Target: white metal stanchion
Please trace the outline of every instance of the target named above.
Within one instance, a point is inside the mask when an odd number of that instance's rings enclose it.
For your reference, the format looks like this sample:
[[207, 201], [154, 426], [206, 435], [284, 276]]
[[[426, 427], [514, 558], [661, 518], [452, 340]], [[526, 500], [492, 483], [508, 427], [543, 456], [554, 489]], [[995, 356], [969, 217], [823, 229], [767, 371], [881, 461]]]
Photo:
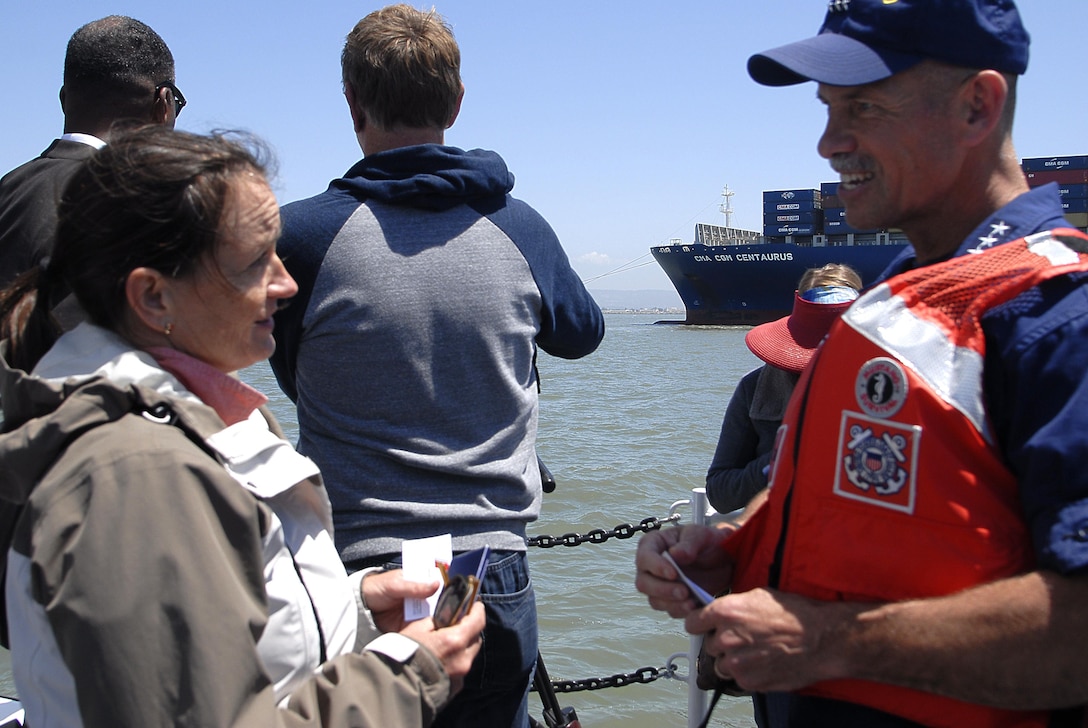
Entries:
[[[696, 662], [701, 646], [702, 636], [689, 636], [688, 671], [688, 728], [697, 728], [705, 716], [708, 706], [708, 692], [698, 688], [696, 684]], [[705, 487], [692, 488], [691, 510], [692, 522], [697, 525], [706, 525], [709, 506]]]
[[[687, 679], [688, 687], [688, 711], [687, 728], [697, 728], [705, 717], [709, 704], [709, 691], [700, 690], [697, 685], [697, 658], [700, 651], [702, 640], [702, 636], [691, 636], [689, 640], [689, 649], [687, 656], [689, 666]], [[704, 487], [692, 488], [692, 499], [673, 502], [670, 508], [670, 516], [675, 514], [680, 507], [688, 504], [691, 509], [692, 522], [697, 525], [707, 525], [719, 513], [710, 507]], [[683, 656], [682, 653], [669, 657], [670, 664], [674, 658]]]

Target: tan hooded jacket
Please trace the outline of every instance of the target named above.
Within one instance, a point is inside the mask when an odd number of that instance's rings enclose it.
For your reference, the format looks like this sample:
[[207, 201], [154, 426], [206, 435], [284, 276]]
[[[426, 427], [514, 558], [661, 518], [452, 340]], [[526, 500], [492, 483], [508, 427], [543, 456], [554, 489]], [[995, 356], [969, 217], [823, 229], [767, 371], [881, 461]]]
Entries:
[[[289, 488], [251, 483], [253, 453], [233, 453], [223, 444], [224, 422], [143, 354], [125, 349], [113, 335], [88, 325], [68, 334], [72, 370], [110, 374], [46, 380], [13, 370], [0, 360], [0, 387], [5, 427], [0, 439], [0, 498], [25, 505], [8, 554], [6, 593], [15, 680], [32, 726], [327, 726], [428, 726], [449, 697], [449, 680], [429, 651], [399, 635], [383, 635], [356, 654], [354, 613], [342, 603], [330, 611], [307, 590], [322, 588], [288, 546], [314, 539], [276, 504], [277, 497], [327, 504], [318, 475]], [[326, 566], [326, 586], [339, 587], [335, 562]], [[320, 556], [309, 555], [313, 567], [321, 567]], [[287, 645], [302, 646], [285, 655]]]

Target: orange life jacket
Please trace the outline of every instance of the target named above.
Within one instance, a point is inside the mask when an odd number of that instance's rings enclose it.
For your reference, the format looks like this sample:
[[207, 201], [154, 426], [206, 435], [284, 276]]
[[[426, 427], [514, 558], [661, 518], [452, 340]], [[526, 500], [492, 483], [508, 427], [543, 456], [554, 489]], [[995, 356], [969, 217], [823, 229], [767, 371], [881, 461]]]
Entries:
[[[980, 321], [983, 313], [1049, 278], [1088, 268], [1088, 257], [1069, 248], [1062, 240], [1088, 251], [1088, 235], [1065, 229], [1040, 234], [896, 276], [863, 296], [836, 323], [795, 390], [776, 441], [769, 500], [725, 546], [737, 559], [733, 591], [768, 586], [826, 601], [884, 602], [945, 595], [1033, 569], [1031, 541], [1020, 508], [1016, 481], [996, 447], [984, 404], [982, 379], [985, 343]], [[892, 685], [856, 680], [821, 682], [801, 692], [863, 704], [932, 726], [1045, 726], [1048, 713], [999, 710]]]

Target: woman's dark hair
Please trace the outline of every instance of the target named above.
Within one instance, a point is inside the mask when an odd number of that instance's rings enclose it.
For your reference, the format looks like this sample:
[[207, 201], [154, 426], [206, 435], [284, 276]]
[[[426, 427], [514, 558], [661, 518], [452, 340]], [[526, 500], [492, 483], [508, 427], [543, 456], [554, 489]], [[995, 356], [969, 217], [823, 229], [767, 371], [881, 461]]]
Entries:
[[111, 142], [86, 162], [68, 184], [59, 204], [57, 234], [49, 265], [31, 270], [0, 294], [0, 334], [11, 339], [9, 364], [29, 371], [61, 333], [49, 314], [50, 302], [55, 303], [58, 291], [71, 290], [93, 324], [121, 333], [126, 308], [125, 287], [129, 273], [137, 267], [150, 267], [168, 276], [185, 277], [214, 251], [218, 228], [233, 176], [247, 171], [263, 175], [266, 169], [251, 139], [246, 146], [221, 134], [195, 135], [153, 124], [111, 135]]

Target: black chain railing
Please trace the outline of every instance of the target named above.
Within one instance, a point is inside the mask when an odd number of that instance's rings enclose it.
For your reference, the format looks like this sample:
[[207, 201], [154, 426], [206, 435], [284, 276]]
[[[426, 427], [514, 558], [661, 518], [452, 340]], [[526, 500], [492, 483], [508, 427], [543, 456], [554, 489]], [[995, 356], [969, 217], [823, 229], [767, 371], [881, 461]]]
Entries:
[[[609, 530], [599, 528], [591, 530], [585, 534], [568, 533], [558, 537], [546, 535], [528, 537], [527, 546], [542, 548], [552, 548], [558, 546], [574, 547], [585, 543], [602, 544], [613, 538], [620, 539], [629, 539], [638, 534], [659, 530], [663, 525], [680, 520], [680, 514], [673, 514], [664, 518], [650, 517], [643, 519], [637, 526], [627, 523], [620, 524]], [[620, 673], [605, 677], [568, 680], [549, 680], [552, 693], [567, 693], [624, 687], [633, 684], [647, 684], [662, 678], [672, 678], [676, 677], [677, 667], [671, 663], [662, 668], [644, 667], [630, 673]], [[540, 688], [547, 692], [546, 682]], [[535, 684], [531, 690], [540, 692]], [[554, 702], [554, 694], [548, 699]]]
[[677, 514], [673, 514], [664, 518], [650, 517], [642, 520], [637, 526], [626, 523], [617, 525], [610, 531], [603, 529], [594, 529], [585, 534], [568, 533], [558, 537], [545, 535], [529, 537], [526, 545], [542, 548], [552, 548], [558, 546], [574, 547], [586, 543], [601, 544], [612, 538], [623, 539], [628, 539], [639, 533], [647, 533], [651, 531], [658, 530], [665, 524], [680, 520], [681, 516]]
[[662, 678], [673, 678], [678, 669], [676, 665], [657, 668], [653, 667], [644, 667], [632, 673], [615, 674], [607, 677], [570, 680], [552, 680], [551, 685], [556, 693], [569, 693], [622, 687], [633, 684], [648, 684]]

